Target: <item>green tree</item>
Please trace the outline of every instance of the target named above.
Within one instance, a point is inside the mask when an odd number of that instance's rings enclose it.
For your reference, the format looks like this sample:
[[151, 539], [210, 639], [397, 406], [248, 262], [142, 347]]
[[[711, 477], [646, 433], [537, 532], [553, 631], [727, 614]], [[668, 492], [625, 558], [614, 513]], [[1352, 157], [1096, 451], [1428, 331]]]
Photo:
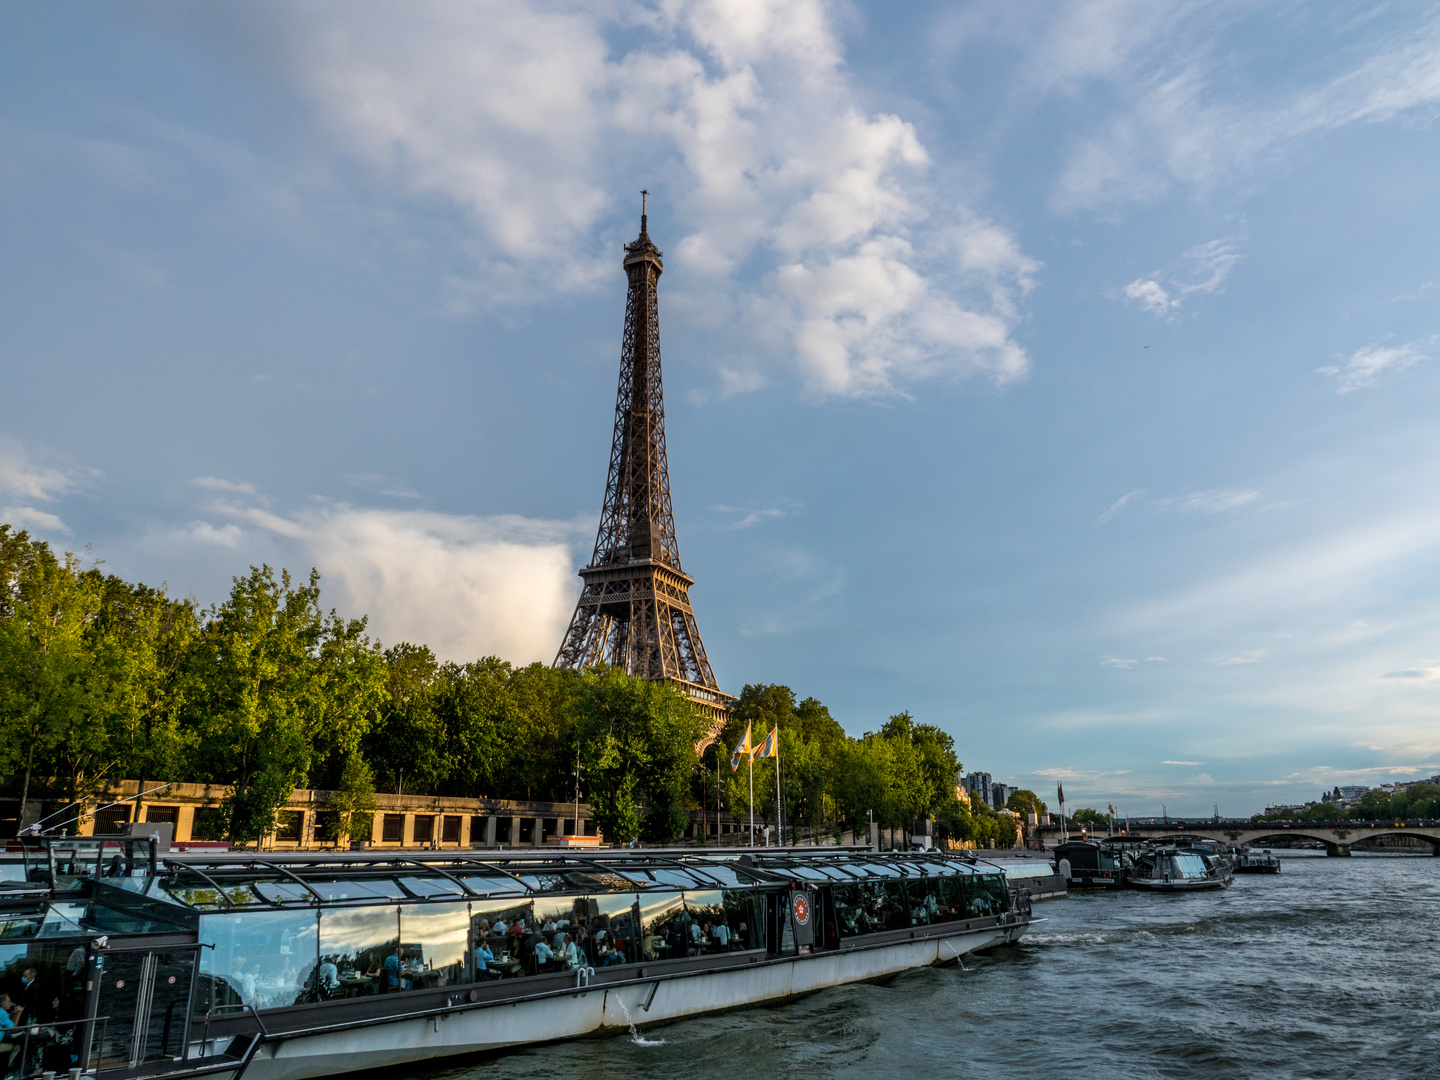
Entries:
[[1006, 803], [1005, 807], [1023, 815], [1035, 813], [1038, 821], [1040, 815], [1046, 812], [1046, 806], [1033, 791], [1026, 789], [1018, 789], [1012, 793]]
[[877, 738], [860, 740], [847, 740], [834, 746], [833, 790], [838, 823], [858, 836], [862, 834], [873, 810], [876, 821], [882, 821], [891, 786], [891, 755], [888, 741]]
[[328, 807], [334, 812], [334, 818], [328, 823], [325, 838], [338, 843], [342, 838], [367, 839], [372, 835], [376, 802], [372, 771], [359, 752], [351, 752], [347, 757], [337, 786]]
[[647, 839], [667, 842], [682, 833], [687, 816], [687, 784], [696, 762], [695, 747], [705, 728], [692, 703], [673, 686], [630, 677], [616, 668], [601, 668], [583, 673], [577, 701], [579, 740], [586, 773], [588, 795], [599, 831], [612, 844], [624, 844], [641, 834], [639, 807], [642, 795], [650, 808], [644, 826]]
[[0, 719], [8, 771], [23, 770], [21, 805], [23, 811], [37, 762], [46, 762], [57, 750], [83, 765], [107, 742], [103, 726], [94, 722], [109, 684], [98, 667], [88, 634], [100, 606], [100, 594], [93, 579], [82, 575], [77, 557], [69, 553], [58, 560], [45, 542], [31, 540], [26, 532], [15, 533], [6, 525], [0, 525]]
[[[437, 708], [444, 692], [438, 661], [428, 647], [401, 642], [385, 651], [386, 698], [372, 727], [364, 734], [364, 754], [378, 766], [378, 781], [389, 791], [400, 793], [407, 787], [412, 792], [434, 792], [450, 775], [453, 758], [443, 719]], [[348, 768], [350, 753], [340, 759]]]
[[287, 570], [278, 578], [266, 565], [234, 580], [228, 600], [210, 611], [191, 651], [186, 709], [198, 735], [199, 770], [209, 779], [234, 785], [222, 806], [230, 839], [240, 844], [254, 842], [274, 827], [277, 812], [308, 774], [317, 754], [347, 755], [357, 748], [385, 695], [386, 671], [378, 644], [364, 636], [365, 620], [342, 620], [332, 611], [327, 619], [320, 609], [319, 572], [312, 571], [306, 584], [294, 585]]

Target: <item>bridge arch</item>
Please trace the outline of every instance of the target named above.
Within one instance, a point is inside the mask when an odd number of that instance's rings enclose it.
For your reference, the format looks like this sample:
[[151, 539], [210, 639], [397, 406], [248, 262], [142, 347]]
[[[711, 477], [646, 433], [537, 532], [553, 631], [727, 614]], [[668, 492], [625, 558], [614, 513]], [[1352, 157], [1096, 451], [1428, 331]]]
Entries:
[[1440, 838], [1425, 831], [1404, 827], [1381, 827], [1367, 826], [1362, 829], [1349, 828], [1309, 829], [1292, 827], [1269, 832], [1256, 832], [1252, 835], [1237, 842], [1244, 846], [1264, 846], [1266, 841], [1298, 838], [1317, 841], [1325, 846], [1328, 854], [1349, 854], [1351, 849], [1357, 844], [1386, 837], [1396, 836], [1421, 841], [1430, 845], [1432, 854], [1440, 857]]

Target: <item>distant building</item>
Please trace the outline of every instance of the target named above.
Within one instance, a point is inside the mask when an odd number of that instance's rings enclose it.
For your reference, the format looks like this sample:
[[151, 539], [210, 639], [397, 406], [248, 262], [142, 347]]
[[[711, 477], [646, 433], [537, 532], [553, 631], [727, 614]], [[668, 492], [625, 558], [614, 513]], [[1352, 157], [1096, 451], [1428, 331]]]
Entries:
[[995, 782], [991, 787], [992, 806], [997, 809], [1003, 808], [1016, 789], [1003, 783]]
[[964, 783], [973, 801], [978, 800], [984, 804], [993, 806], [992, 795], [992, 775], [984, 772], [970, 772], [964, 778]]

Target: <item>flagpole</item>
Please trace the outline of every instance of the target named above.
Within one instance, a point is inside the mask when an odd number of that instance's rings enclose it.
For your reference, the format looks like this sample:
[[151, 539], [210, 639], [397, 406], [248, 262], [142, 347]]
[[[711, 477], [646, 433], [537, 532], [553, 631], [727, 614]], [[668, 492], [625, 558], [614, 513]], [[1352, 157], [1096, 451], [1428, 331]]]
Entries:
[[777, 847], [783, 843], [783, 832], [782, 819], [783, 805], [781, 801], [781, 790], [780, 785], [779, 762], [778, 727], [777, 728], [774, 748], [776, 779], [776, 786], [777, 798], [776, 802], [777, 814]]
[[754, 796], [753, 773], [753, 746], [748, 757], [749, 781], [750, 796], [749, 805], [749, 844], [753, 849], [754, 843]]

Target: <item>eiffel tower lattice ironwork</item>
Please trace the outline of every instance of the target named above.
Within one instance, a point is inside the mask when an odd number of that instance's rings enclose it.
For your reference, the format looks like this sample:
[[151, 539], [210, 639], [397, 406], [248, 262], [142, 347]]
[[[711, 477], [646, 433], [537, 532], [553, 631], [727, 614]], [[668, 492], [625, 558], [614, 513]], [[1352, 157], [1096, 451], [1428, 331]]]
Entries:
[[709, 713], [716, 731], [733, 696], [721, 692], [704, 648], [689, 599], [689, 588], [695, 582], [682, 570], [673, 518], [666, 451], [657, 288], [663, 269], [662, 256], [649, 237], [644, 203], [638, 240], [626, 245], [623, 265], [629, 281], [613, 439], [603, 508], [592, 562], [579, 572], [585, 584], [554, 667], [580, 669], [602, 663], [618, 666], [634, 676], [673, 683]]

